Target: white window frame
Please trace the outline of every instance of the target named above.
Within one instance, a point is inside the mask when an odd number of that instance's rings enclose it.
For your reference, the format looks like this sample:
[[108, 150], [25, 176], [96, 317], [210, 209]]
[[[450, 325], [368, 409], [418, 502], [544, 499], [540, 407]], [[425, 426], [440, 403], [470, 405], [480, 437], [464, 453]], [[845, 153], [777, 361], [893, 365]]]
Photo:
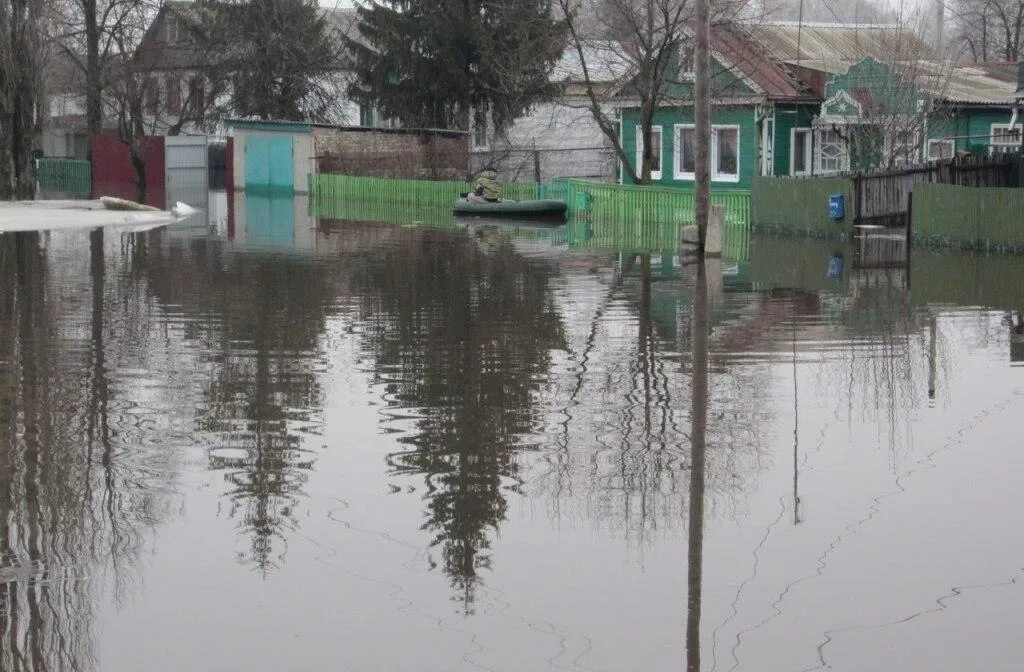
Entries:
[[[711, 155], [711, 181], [716, 182], [727, 182], [736, 183], [740, 181], [742, 161], [740, 139], [741, 130], [739, 125], [726, 124], [724, 125], [713, 125], [710, 151]], [[718, 134], [719, 130], [735, 130], [737, 139], [736, 174], [723, 174], [719, 172], [718, 151]], [[682, 130], [695, 128], [695, 124], [676, 124], [674, 128], [673, 141], [673, 171], [674, 179], [691, 181], [695, 180], [695, 173], [682, 171], [682, 144], [681, 140]]]
[[[712, 125], [712, 132], [711, 155], [712, 170], [711, 168], [712, 181], [725, 182], [739, 182], [741, 171], [741, 164], [740, 125]], [[719, 132], [723, 130], [736, 130], [736, 174], [724, 174], [719, 172], [719, 158], [718, 153], [719, 139]]]
[[[474, 118], [472, 123], [471, 146], [472, 151], [482, 152], [491, 150], [491, 139], [489, 131], [489, 125], [485, 119], [482, 124]], [[484, 136], [484, 141], [482, 144], [478, 143], [478, 131], [483, 130]]]
[[[814, 164], [815, 170], [815, 174], [824, 175], [832, 175], [841, 173], [849, 169], [849, 150], [845, 145], [839, 132], [830, 128], [820, 128], [816, 130], [814, 142], [815, 148], [815, 159]], [[826, 169], [823, 165], [823, 155], [824, 143], [821, 137], [823, 133], [834, 133], [839, 139], [840, 143], [839, 166], [835, 169]]]
[[179, 43], [181, 38], [181, 27], [177, 16], [170, 14], [165, 18], [165, 40], [168, 45], [175, 45]]
[[684, 172], [682, 169], [682, 131], [685, 129], [695, 129], [695, 124], [675, 124], [673, 130], [673, 176], [675, 180], [695, 180], [695, 172]]
[[[813, 151], [814, 137], [814, 130], [811, 128], [792, 128], [790, 132], [790, 175], [796, 177], [809, 176], [813, 174], [814, 168], [814, 155]], [[796, 171], [795, 167], [796, 147], [795, 141], [797, 134], [802, 134], [807, 136], [804, 148], [804, 171]]]
[[[1021, 140], [1016, 140], [1012, 142], [995, 142], [996, 134], [997, 130], [1004, 131], [1012, 130], [1010, 124], [1006, 123], [994, 123], [990, 126], [989, 149], [990, 154], [1002, 153], [1021, 148]], [[1024, 124], [1018, 123], [1013, 126], [1013, 129], [1018, 129], [1021, 133], [1024, 138]]]
[[774, 157], [775, 137], [777, 130], [774, 116], [770, 116], [765, 118], [762, 122], [761, 176], [772, 176], [774, 172]]
[[941, 157], [934, 157], [932, 154], [932, 148], [938, 146], [947, 146], [949, 149], [949, 154], [947, 158], [952, 158], [955, 153], [955, 141], [951, 139], [928, 139], [926, 142], [926, 157], [927, 161], [932, 161], [945, 160]]
[[[664, 156], [664, 148], [663, 127], [660, 125], [652, 125], [651, 129], [652, 141], [656, 133], [658, 140], [659, 152], [658, 156], [659, 162], [656, 170], [652, 168], [650, 179], [653, 181], [659, 181], [663, 178]], [[635, 169], [638, 175], [642, 172], [643, 152], [643, 135], [641, 125], [635, 126], [635, 148], [636, 152], [635, 163]]]

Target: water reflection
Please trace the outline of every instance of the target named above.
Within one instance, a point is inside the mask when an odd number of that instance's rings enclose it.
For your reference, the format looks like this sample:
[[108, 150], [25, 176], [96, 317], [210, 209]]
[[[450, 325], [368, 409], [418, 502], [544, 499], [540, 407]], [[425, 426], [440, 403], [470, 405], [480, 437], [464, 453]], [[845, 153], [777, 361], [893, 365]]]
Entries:
[[0, 621], [6, 634], [0, 641], [0, 668], [6, 670], [91, 669], [96, 659], [92, 644], [97, 587], [89, 575], [99, 567], [110, 577], [114, 600], [124, 599], [135, 583], [139, 551], [151, 528], [166, 517], [168, 485], [173, 482], [173, 459], [148, 450], [146, 433], [140, 426], [136, 403], [111, 384], [111, 360], [133, 357], [132, 345], [118, 336], [130, 317], [132, 332], [147, 331], [145, 316], [110, 309], [125, 295], [107, 283], [107, 247], [102, 230], [88, 235], [88, 256], [76, 282], [63, 285], [50, 261], [48, 236], [34, 232], [0, 236], [0, 414], [0, 583]]
[[[136, 669], [157, 650], [192, 659], [195, 635], [228, 622], [201, 652], [211, 667], [330, 667], [330, 660], [390, 669], [547, 668], [572, 664], [598, 669], [806, 669], [825, 660], [865, 668], [868, 645], [844, 649], [821, 633], [887, 635], [886, 624], [931, 607], [949, 585], [992, 585], [1021, 555], [995, 513], [1015, 496], [994, 473], [1020, 474], [997, 424], [971, 451], [960, 449], [1016, 398], [1008, 364], [1022, 359], [1021, 258], [913, 252], [913, 275], [892, 260], [899, 245], [759, 238], [722, 262], [683, 264], [659, 231], [632, 238], [628, 230], [442, 222], [413, 226], [317, 219], [303, 200], [235, 196], [224, 227], [204, 221], [131, 236], [109, 231], [0, 237], [0, 669]], [[409, 646], [382, 649], [380, 634], [397, 630]], [[964, 632], [984, 638], [998, 618]], [[134, 646], [140, 623], [159, 622]], [[928, 563], [909, 560], [927, 548]]]
[[195, 425], [208, 444], [209, 468], [222, 473], [229, 484], [230, 515], [238, 519], [241, 533], [250, 538], [249, 549], [239, 557], [265, 573], [283, 561], [286, 530], [294, 525], [294, 510], [301, 498], [303, 485], [316, 460], [308, 442], [320, 434], [322, 393], [317, 378], [320, 362], [319, 339], [324, 327], [331, 290], [329, 275], [324, 267], [311, 263], [282, 263], [275, 257], [235, 254], [222, 245], [166, 243], [156, 234], [146, 242], [147, 283], [157, 302], [184, 324], [184, 338], [203, 353], [202, 392]]
[[364, 266], [354, 279], [354, 291], [363, 297], [359, 313], [367, 346], [375, 354], [374, 385], [380, 385], [390, 408], [391, 430], [403, 433], [399, 440], [409, 449], [389, 455], [387, 461], [393, 476], [422, 479], [426, 506], [423, 528], [432, 534], [431, 546], [440, 550], [440, 566], [450, 578], [466, 610], [470, 612], [480, 571], [491, 567], [490, 544], [506, 514], [508, 497], [521, 486], [516, 448], [526, 448], [540, 420], [535, 399], [550, 363], [550, 352], [563, 346], [559, 318], [547, 298], [554, 269], [520, 257], [506, 237], [455, 238], [429, 231], [401, 231], [371, 264]]

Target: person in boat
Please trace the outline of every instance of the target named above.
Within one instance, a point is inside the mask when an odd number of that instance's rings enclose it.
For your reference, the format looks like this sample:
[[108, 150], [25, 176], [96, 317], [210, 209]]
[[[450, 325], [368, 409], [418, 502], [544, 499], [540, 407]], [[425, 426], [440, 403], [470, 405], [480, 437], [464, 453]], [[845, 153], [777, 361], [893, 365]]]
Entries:
[[488, 166], [477, 178], [474, 184], [474, 191], [468, 197], [468, 201], [476, 203], [496, 203], [501, 201], [502, 188], [496, 172], [491, 166]]

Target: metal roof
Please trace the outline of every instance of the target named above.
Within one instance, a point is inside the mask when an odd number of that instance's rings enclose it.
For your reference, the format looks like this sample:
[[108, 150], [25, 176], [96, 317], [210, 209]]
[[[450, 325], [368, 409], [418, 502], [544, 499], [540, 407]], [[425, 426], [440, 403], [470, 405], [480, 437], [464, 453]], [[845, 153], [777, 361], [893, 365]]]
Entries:
[[772, 58], [770, 54], [741, 27], [721, 24], [713, 26], [711, 30], [711, 48], [718, 60], [757, 93], [761, 93], [773, 100], [808, 100], [817, 98], [800, 84], [785, 65]]
[[931, 47], [923, 42], [913, 31], [894, 24], [868, 24], [764, 22], [747, 25], [750, 32], [771, 57], [781, 62], [794, 63], [834, 73], [841, 64], [849, 65], [870, 56], [881, 62], [892, 62], [910, 60], [934, 59], [936, 55]]
[[[937, 74], [932, 76], [930, 82], [917, 78], [920, 87], [938, 98], [951, 102], [970, 104], [1012, 104], [1017, 86], [1016, 63], [981, 63], [954, 67], [946, 74], [940, 63]], [[930, 85], [935, 90], [929, 90]]]

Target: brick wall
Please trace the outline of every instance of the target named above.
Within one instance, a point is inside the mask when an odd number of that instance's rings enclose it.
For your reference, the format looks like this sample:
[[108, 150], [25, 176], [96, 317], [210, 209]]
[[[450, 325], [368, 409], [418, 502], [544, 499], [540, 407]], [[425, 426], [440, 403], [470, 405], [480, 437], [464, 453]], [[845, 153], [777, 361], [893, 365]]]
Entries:
[[459, 132], [406, 129], [318, 128], [314, 130], [314, 146], [318, 172], [378, 177], [449, 180], [465, 180], [469, 164], [468, 134]]

